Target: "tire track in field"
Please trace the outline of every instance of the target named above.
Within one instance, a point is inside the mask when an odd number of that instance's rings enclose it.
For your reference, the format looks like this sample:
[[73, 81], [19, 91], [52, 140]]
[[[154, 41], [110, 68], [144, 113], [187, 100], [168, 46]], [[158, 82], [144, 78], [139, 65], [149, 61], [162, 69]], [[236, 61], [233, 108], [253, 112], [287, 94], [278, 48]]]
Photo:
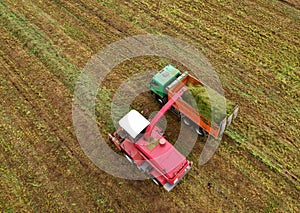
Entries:
[[[39, 139], [39, 141], [47, 141], [48, 143], [45, 144], [41, 143], [38, 144], [31, 140], [31, 144], [34, 146], [37, 151], [34, 151], [35, 155], [39, 156], [42, 155], [46, 156], [43, 161], [47, 164], [43, 164], [42, 168], [46, 171], [53, 171], [47, 176], [42, 176], [47, 178], [45, 182], [50, 189], [48, 190], [55, 192], [54, 197], [57, 197], [56, 191], [59, 191], [60, 186], [55, 184], [55, 186], [51, 184], [53, 180], [55, 182], [57, 181], [56, 177], [59, 177], [58, 180], [60, 180], [60, 177], [64, 172], [62, 169], [67, 166], [66, 162], [59, 160], [56, 155], [57, 153], [61, 153], [60, 156], [67, 156], [67, 159], [77, 159], [82, 165], [82, 158], [83, 157], [79, 158], [76, 153], [76, 149], [72, 147], [65, 141], [65, 137], [58, 133], [58, 134], [53, 135], [54, 128], [62, 128], [60, 127], [53, 127], [49, 122], [50, 118], [43, 113], [40, 113], [41, 110], [46, 110], [46, 107], [42, 107], [42, 109], [36, 105], [36, 102], [32, 100], [32, 92], [30, 95], [23, 92], [25, 90], [26, 92], [26, 87], [23, 83], [18, 81], [18, 76], [14, 76], [10, 71], [6, 74], [9, 75], [13, 84], [16, 89], [16, 94], [20, 95], [24, 100], [26, 106], [30, 106], [31, 113], [37, 115], [34, 117], [40, 117], [40, 119], [36, 121], [33, 121], [33, 123], [38, 122], [36, 123], [44, 125], [42, 132], [42, 138]], [[68, 150], [67, 152], [63, 146], [61, 150], [59, 144], [55, 145], [53, 144], [54, 140], [49, 142], [48, 137], [49, 135], [59, 137], [59, 143], [63, 142], [62, 143]], [[32, 119], [24, 120], [22, 118], [22, 113], [19, 118], [15, 117], [15, 119], [21, 122], [20, 126], [28, 124], [28, 126], [32, 125]], [[32, 132], [37, 135], [41, 135], [41, 133], [38, 129], [39, 127], [35, 126]], [[71, 184], [68, 184], [68, 186], [74, 185], [74, 180], [77, 181], [76, 178], [71, 178]], [[65, 202], [63, 206], [68, 207], [70, 203]], [[86, 163], [81, 167], [86, 168]], [[59, 200], [65, 200], [62, 196]], [[15, 116], [11, 115], [12, 119]], [[56, 162], [57, 165], [53, 164]], [[34, 112], [36, 108], [36, 113]]]
[[[27, 107], [28, 98], [23, 96], [24, 92], [20, 92], [20, 86], [17, 77], [11, 76], [8, 78], [6, 72], [2, 73], [5, 74], [4, 78], [8, 80], [9, 84], [12, 86], [7, 92], [19, 98], [11, 98], [10, 95], [3, 94], [4, 96], [1, 100], [6, 100], [4, 104], [6, 108], [10, 110], [7, 114], [14, 122], [13, 126], [15, 126], [26, 135], [26, 138], [23, 138], [21, 144], [26, 143], [25, 148], [18, 147], [20, 154], [17, 154], [17, 156], [24, 157], [23, 162], [25, 162], [25, 158], [27, 160], [26, 165], [19, 165], [25, 171], [20, 174], [28, 174], [26, 167], [30, 167], [42, 169], [41, 171], [36, 171], [33, 173], [40, 174], [44, 173], [46, 174], [49, 169], [49, 163], [46, 168], [42, 166], [38, 163], [40, 159], [37, 159], [33, 156], [45, 155], [50, 151], [41, 151], [41, 146], [37, 147], [35, 142], [39, 137], [39, 141], [47, 141], [48, 138], [39, 131], [36, 125], [33, 129], [32, 127], [36, 121], [29, 118], [24, 118], [24, 114], [20, 113], [20, 109], [18, 107], [24, 106], [23, 104], [19, 104], [19, 100], [21, 103], [23, 97], [25, 105]], [[47, 176], [43, 175], [41, 179], [37, 178], [39, 182], [47, 184], [46, 189], [47, 187], [46, 194], [57, 191], [57, 187], [54, 186]], [[17, 165], [13, 157], [11, 161], [9, 156], [15, 156], [18, 150], [11, 150], [12, 153], [8, 153], [7, 162], [10, 168], [15, 168]], [[24, 177], [19, 177], [21, 182], [28, 188], [28, 184], [26, 176]], [[11, 67], [7, 68], [7, 64], [4, 64], [4, 70], [10, 73]], [[13, 141], [7, 141], [7, 143], [15, 143], [11, 145], [16, 147], [16, 141], [12, 140]], [[11, 105], [17, 106], [17, 109], [11, 109]], [[30, 107], [29, 108], [34, 115], [34, 110]], [[64, 200], [59, 194], [57, 198]], [[27, 149], [26, 149], [29, 144], [33, 146]], [[27, 133], [30, 128], [30, 134]], [[36, 196], [37, 201], [40, 199]]]
[[295, 7], [296, 9], [300, 9], [300, 5], [299, 1], [295, 0], [279, 0], [279, 1], [292, 7]]
[[[146, 12], [147, 14], [151, 14], [154, 18], [156, 20], [162, 20], [167, 19], [167, 23], [171, 23], [174, 19], [168, 17], [176, 16], [175, 17], [176, 20], [182, 20], [180, 26], [183, 26], [182, 27], [191, 25], [191, 23], [190, 23], [183, 18], [182, 17], [183, 15], [179, 11], [174, 14], [164, 17], [165, 16], [161, 17], [159, 13], [154, 13], [147, 7], [141, 3], [141, 4], [131, 6], [130, 8], [137, 8], [142, 5], [142, 10]], [[259, 25], [260, 24], [256, 21], [248, 21], [252, 19], [245, 19], [252, 25], [247, 25], [247, 27], [243, 27], [241, 28], [242, 25], [234, 25], [234, 23], [229, 23], [232, 25], [240, 28], [238, 32], [243, 32], [243, 31], [247, 34], [251, 33], [251, 29], [253, 25], [256, 26], [258, 25], [260, 27], [258, 31], [257, 26], [256, 28], [253, 35], [263, 39], [267, 39], [261, 36], [268, 33], [266, 31], [263, 34], [260, 30], [264, 29], [264, 25]], [[229, 30], [223, 30], [224, 26], [222, 26], [222, 23], [218, 23], [218, 22], [213, 25], [218, 27], [219, 31], [225, 32], [224, 36], [227, 38], [233, 37], [234, 38], [238, 38], [239, 40], [238, 44], [239, 43], [247, 46], [250, 44], [247, 44], [243, 37], [240, 36], [240, 35], [233, 32], [226, 32]], [[197, 31], [192, 31], [195, 29], [185, 27], [185, 28], [181, 29], [186, 32], [190, 32], [187, 36], [187, 37], [191, 37], [191, 35], [197, 35]], [[245, 51], [243, 55], [249, 55], [250, 52], [246, 50], [244, 47]], [[240, 61], [247, 61], [247, 57], [243, 57]], [[217, 44], [211, 44], [216, 48], [217, 48]], [[255, 62], [254, 60], [252, 64], [254, 68], [255, 66]], [[255, 38], [254, 37], [253, 42], [257, 40], [259, 38]], [[178, 32], [182, 32], [179, 29], [178, 27]], [[235, 39], [231, 39], [232, 43]], [[221, 52], [217, 52], [217, 54], [223, 53]], [[233, 58], [237, 58], [234, 55], [233, 56]], [[234, 37], [231, 34], [235, 34]], [[193, 38], [192, 36], [193, 40], [195, 40], [194, 36]], [[268, 42], [264, 42], [265, 45]], [[280, 37], [279, 39], [276, 40], [280, 40]]]

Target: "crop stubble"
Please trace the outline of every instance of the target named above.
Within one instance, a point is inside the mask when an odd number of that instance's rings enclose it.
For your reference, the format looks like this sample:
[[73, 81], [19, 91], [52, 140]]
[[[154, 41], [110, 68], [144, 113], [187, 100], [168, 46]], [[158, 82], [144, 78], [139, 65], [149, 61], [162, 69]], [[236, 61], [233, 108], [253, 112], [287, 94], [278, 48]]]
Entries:
[[[257, 119], [252, 119], [251, 112], [262, 118], [258, 126], [267, 132], [266, 125], [270, 128], [266, 138], [260, 138], [251, 144], [236, 145], [232, 138], [225, 137], [226, 145], [222, 145], [210, 164], [201, 168], [194, 167], [185, 180], [173, 193], [166, 193], [160, 189], [152, 187], [151, 181], [143, 182], [122, 181], [99, 171], [91, 165], [81, 152], [72, 129], [65, 128], [71, 126], [70, 104], [72, 88], [69, 88], [76, 76], [70, 79], [63, 73], [64, 69], [57, 71], [41, 59], [40, 50], [31, 55], [27, 40], [7, 33], [9, 27], [2, 28], [4, 40], [20, 40], [6, 43], [3, 52], [12, 64], [3, 70], [4, 76], [15, 88], [13, 93], [5, 94], [1, 103], [8, 109], [12, 105], [29, 106], [29, 115], [24, 115], [21, 108], [11, 111], [5, 110], [4, 116], [17, 121], [13, 126], [23, 132], [22, 143], [28, 142], [30, 149], [24, 145], [23, 151], [33, 150], [32, 156], [28, 155], [28, 167], [21, 165], [16, 168], [18, 174], [13, 175], [21, 182], [19, 197], [26, 188], [30, 195], [24, 195], [24, 202], [28, 204], [26, 208], [43, 208], [50, 207], [55, 209], [82, 210], [100, 209], [108, 211], [115, 209], [132, 210], [145, 209], [162, 210], [198, 209], [214, 211], [220, 208], [224, 210], [260, 210], [272, 205], [284, 209], [280, 204], [284, 194], [289, 209], [296, 208], [295, 201], [299, 194], [291, 183], [299, 184], [295, 173], [296, 181], [292, 181], [289, 174], [286, 180], [284, 171], [292, 171], [283, 168], [279, 171], [271, 171], [259, 157], [267, 153], [267, 157], [275, 161], [276, 166], [291, 162], [297, 162], [296, 149], [288, 149], [287, 145], [296, 146], [295, 137], [289, 138], [283, 134], [269, 142], [267, 138], [277, 132], [292, 132], [297, 123], [291, 119], [292, 127], [278, 126], [276, 121], [283, 121], [278, 115], [265, 116], [257, 106], [267, 107], [266, 112], [284, 110], [280, 102], [294, 103], [293, 99], [289, 100], [286, 88], [291, 89], [286, 83], [285, 88], [281, 88], [282, 81], [275, 77], [276, 69], [269, 73], [269, 65], [274, 63], [271, 59], [266, 65], [257, 66], [258, 60], [254, 55], [267, 51], [270, 45], [260, 45], [252, 52], [243, 46], [251, 48], [255, 43], [256, 38], [244, 43], [243, 38], [254, 30], [254, 34], [271, 31], [261, 24], [255, 29], [243, 28], [240, 24], [231, 25], [236, 27], [223, 34], [224, 29], [222, 24], [214, 22], [210, 16], [203, 16], [205, 25], [200, 25], [201, 34], [196, 26], [189, 28], [189, 22], [200, 15], [183, 5], [175, 5], [183, 10], [178, 17], [176, 9], [174, 15], [157, 13], [140, 3], [115, 4], [113, 8], [103, 6], [101, 12], [97, 1], [82, 2], [82, 1], [71, 2], [58, 1], [45, 3], [40, 1], [30, 7], [21, 2], [13, 8], [13, 2], [7, 2], [11, 11], [26, 17], [25, 25], [30, 24], [36, 26], [39, 31], [44, 33], [53, 44], [52, 48], [64, 59], [59, 62], [63, 65], [65, 60], [81, 68], [89, 56], [104, 46], [125, 36], [148, 32], [163, 32], [187, 40], [201, 48], [222, 72], [221, 79], [230, 82], [230, 85], [224, 85], [227, 93], [236, 101], [241, 101], [241, 113], [233, 128], [233, 133], [241, 133], [249, 139], [256, 139], [245, 126], [255, 126]], [[24, 181], [19, 176], [27, 173], [31, 167], [36, 167], [43, 171], [34, 176], [35, 169], [29, 172], [37, 183], [33, 185], [28, 184], [28, 180]], [[4, 152], [9, 160], [6, 166], [11, 168], [25, 156], [21, 153], [16, 153], [17, 159], [9, 158], [11, 153]], [[111, 75], [116, 83], [120, 82], [119, 75], [124, 80], [124, 67], [115, 69], [115, 75]], [[143, 21], [130, 23], [130, 16], [145, 13]], [[249, 86], [249, 95], [256, 98], [253, 100], [235, 93], [245, 90], [245, 85]], [[212, 2], [206, 14], [212, 13], [218, 17], [218, 6]], [[291, 34], [287, 39], [288, 44], [297, 45], [297, 34]], [[134, 15], [129, 16], [125, 12], [121, 18], [115, 10], [123, 7]], [[249, 28], [259, 21], [253, 23], [252, 18], [237, 16], [233, 18], [247, 20]], [[191, 155], [192, 159], [196, 160], [202, 145], [199, 145]], [[277, 99], [267, 93], [269, 89], [274, 92], [274, 88], [280, 92]], [[75, 32], [65, 26], [65, 19], [75, 26]], [[39, 15], [43, 11], [51, 17], [51, 21]], [[35, 136], [27, 135], [26, 123]], [[293, 83], [296, 74], [292, 72], [288, 80]], [[277, 32], [277, 39], [284, 39], [286, 35]], [[263, 150], [256, 159], [253, 151]], [[259, 4], [259, 9], [269, 11], [267, 7]], [[260, 105], [251, 102], [257, 100], [261, 103], [261, 97], [265, 99]], [[130, 66], [138, 65], [139, 61], [133, 61], [133, 65], [127, 64], [130, 71]], [[153, 100], [141, 99], [151, 105]], [[285, 15], [277, 11], [281, 18], [285, 20]], [[77, 29], [81, 33], [82, 37], [76, 37]], [[54, 145], [46, 143], [48, 136]], [[263, 93], [256, 97], [257, 88]], [[226, 48], [226, 44], [232, 45], [235, 49]], [[150, 59], [141, 60], [141, 62], [151, 63]], [[13, 208], [20, 208], [20, 206], [9, 203]], [[299, 24], [292, 23], [295, 29], [299, 28]], [[285, 153], [294, 153], [289, 159]], [[54, 198], [59, 205], [49, 201]], [[277, 80], [270, 85], [270, 78]], [[118, 85], [107, 83], [110, 88]], [[215, 32], [221, 33], [221, 41]], [[11, 144], [17, 139], [18, 135], [11, 140]], [[38, 116], [38, 122], [43, 126], [37, 126], [36, 121]], [[62, 160], [64, 155], [70, 161]], [[258, 69], [259, 74], [251, 72]], [[160, 199], [155, 199], [159, 192]], [[244, 13], [252, 13], [250, 9]], [[271, 105], [264, 101], [272, 101]], [[296, 116], [291, 111], [290, 116]], [[262, 46], [266, 49], [259, 51]], [[216, 28], [209, 28], [212, 24]], [[132, 202], [133, 195], [136, 202]], [[6, 104], [2, 101], [7, 98]], [[281, 183], [278, 188], [276, 183]], [[34, 199], [30, 200], [31, 194]], [[270, 142], [272, 146], [268, 149]], [[228, 26], [228, 22], [223, 22]]]

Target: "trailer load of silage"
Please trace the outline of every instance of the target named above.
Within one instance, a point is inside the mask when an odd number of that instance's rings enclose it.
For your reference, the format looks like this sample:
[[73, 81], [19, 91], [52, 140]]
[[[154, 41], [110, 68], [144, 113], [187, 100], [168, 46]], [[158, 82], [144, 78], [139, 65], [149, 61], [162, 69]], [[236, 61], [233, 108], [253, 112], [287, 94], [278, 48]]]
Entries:
[[[201, 85], [197, 85], [187, 84], [187, 86], [189, 90], [182, 96], [183, 100], [193, 107], [195, 109], [205, 118], [211, 121], [212, 120], [212, 118], [215, 123], [220, 123], [224, 118], [232, 113], [235, 107], [235, 104], [230, 101], [216, 91], [208, 87], [205, 87]], [[226, 103], [226, 109], [224, 108], [225, 101]], [[214, 116], [212, 116], [212, 113], [214, 113]]]

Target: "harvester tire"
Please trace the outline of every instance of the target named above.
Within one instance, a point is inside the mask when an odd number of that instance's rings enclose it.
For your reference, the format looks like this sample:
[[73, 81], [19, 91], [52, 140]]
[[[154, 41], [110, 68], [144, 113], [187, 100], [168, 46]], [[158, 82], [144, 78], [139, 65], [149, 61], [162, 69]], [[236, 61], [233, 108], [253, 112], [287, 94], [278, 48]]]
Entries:
[[153, 177], [152, 180], [156, 185], [161, 186], [161, 184], [157, 179]]
[[130, 156], [125, 153], [124, 154], [125, 158], [132, 164], [134, 164], [134, 162], [132, 158]]

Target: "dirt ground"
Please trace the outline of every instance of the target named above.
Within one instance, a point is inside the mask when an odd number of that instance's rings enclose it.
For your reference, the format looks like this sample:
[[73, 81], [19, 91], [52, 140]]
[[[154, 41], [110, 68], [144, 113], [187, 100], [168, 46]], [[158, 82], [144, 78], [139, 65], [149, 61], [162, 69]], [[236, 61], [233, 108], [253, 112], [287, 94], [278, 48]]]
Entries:
[[[298, 1], [212, 1], [190, 2], [186, 0], [177, 2], [169, 1], [110, 1], [82, 0], [24, 1], [7, 0], [0, 3], [1, 54], [0, 91], [0, 210], [4, 212], [42, 212], [46, 211], [65, 212], [299, 212], [300, 183], [299, 120], [299, 68], [300, 14]], [[146, 33], [165, 34], [184, 40], [197, 48], [210, 60], [221, 80], [227, 98], [240, 105], [240, 113], [230, 128], [226, 131], [222, 142], [213, 158], [202, 167], [195, 164], [183, 181], [170, 193], [155, 185], [151, 180], [139, 181], [126, 180], [114, 177], [102, 171], [92, 163], [82, 150], [77, 140], [72, 121], [72, 105], [74, 86], [83, 67], [92, 56], [109, 44], [129, 36]], [[166, 60], [155, 57], [139, 57], [127, 61], [115, 67], [101, 86], [108, 96], [105, 103], [100, 101], [98, 123], [100, 132], [104, 135], [110, 131], [109, 100], [121, 83], [134, 74], [148, 69], [160, 70]], [[147, 108], [154, 112], [160, 107], [148, 93], [136, 98], [132, 106], [139, 110]], [[176, 140], [180, 126], [179, 119], [168, 111], [166, 117], [168, 124], [166, 131], [170, 141]], [[198, 138], [197, 143], [187, 158], [197, 163], [206, 138]]]

